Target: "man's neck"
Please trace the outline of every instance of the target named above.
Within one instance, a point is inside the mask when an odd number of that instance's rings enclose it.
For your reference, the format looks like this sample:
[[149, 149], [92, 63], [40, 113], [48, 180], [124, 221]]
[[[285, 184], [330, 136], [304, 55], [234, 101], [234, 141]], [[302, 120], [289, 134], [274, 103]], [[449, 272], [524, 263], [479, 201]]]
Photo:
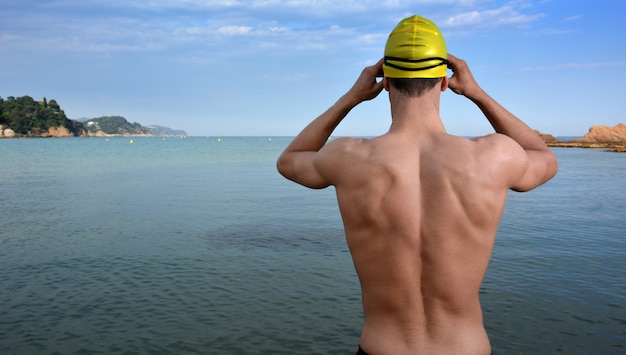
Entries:
[[445, 133], [446, 131], [439, 114], [439, 99], [427, 94], [419, 97], [410, 97], [402, 96], [390, 97], [392, 122], [390, 132], [399, 132], [428, 133]]

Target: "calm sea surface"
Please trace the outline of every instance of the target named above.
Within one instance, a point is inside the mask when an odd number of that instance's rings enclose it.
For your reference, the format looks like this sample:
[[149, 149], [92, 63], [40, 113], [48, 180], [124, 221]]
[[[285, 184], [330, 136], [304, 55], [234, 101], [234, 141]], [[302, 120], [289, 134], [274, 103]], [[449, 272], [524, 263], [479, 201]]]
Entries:
[[[275, 170], [275, 160], [290, 138], [171, 138], [129, 138], [0, 139], [0, 354], [351, 354], [355, 353], [362, 321], [359, 286], [345, 242], [333, 189], [309, 190], [283, 179]], [[595, 150], [555, 149], [560, 163], [559, 175], [548, 184], [526, 194], [511, 193], [500, 228], [492, 260], [481, 291], [485, 322], [495, 354], [625, 354], [626, 346], [626, 155]]]

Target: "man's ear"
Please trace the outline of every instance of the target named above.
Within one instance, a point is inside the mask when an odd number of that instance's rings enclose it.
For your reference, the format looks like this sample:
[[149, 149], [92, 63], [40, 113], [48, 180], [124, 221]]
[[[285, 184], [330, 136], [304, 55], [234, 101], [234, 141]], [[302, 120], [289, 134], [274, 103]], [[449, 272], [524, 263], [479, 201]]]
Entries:
[[443, 78], [441, 82], [441, 92], [444, 92], [448, 87], [449, 81], [447, 77], [448, 76], [444, 77]]
[[387, 77], [383, 77], [383, 81], [382, 79], [384, 89], [387, 91], [389, 91], [389, 85], [390, 85], [389, 81]]

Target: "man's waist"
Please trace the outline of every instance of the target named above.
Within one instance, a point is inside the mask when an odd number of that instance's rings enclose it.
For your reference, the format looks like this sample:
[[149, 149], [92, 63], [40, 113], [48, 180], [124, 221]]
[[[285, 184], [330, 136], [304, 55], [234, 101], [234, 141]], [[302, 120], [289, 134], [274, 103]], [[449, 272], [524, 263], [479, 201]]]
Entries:
[[429, 353], [481, 353], [488, 354], [490, 350], [489, 340], [481, 319], [468, 319], [455, 317], [444, 320], [435, 320], [423, 318], [419, 320], [413, 319], [407, 321], [406, 317], [402, 319], [390, 318], [383, 320], [379, 318], [370, 319], [367, 314], [360, 342], [364, 349], [370, 353], [410, 353], [414, 354]]

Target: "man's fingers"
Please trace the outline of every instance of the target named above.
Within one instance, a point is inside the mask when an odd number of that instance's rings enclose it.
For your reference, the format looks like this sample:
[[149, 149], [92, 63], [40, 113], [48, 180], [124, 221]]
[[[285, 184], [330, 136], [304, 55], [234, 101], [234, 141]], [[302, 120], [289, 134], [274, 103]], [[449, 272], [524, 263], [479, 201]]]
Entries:
[[379, 77], [383, 77], [384, 75], [382, 67], [383, 67], [384, 60], [382, 57], [377, 63], [371, 66], [375, 72], [377, 74], [374, 76]]
[[459, 59], [453, 55], [449, 53], [448, 53], [447, 57], [448, 61], [448, 66], [451, 70], [455, 71], [458, 67]]
[[383, 73], [382, 67], [383, 63], [383, 59], [380, 59], [377, 63], [367, 68], [376, 74], [374, 75], [377, 77], [381, 77]]
[[381, 58], [377, 63], [373, 65], [373, 67], [382, 69], [383, 64], [384, 60], [384, 58]]

